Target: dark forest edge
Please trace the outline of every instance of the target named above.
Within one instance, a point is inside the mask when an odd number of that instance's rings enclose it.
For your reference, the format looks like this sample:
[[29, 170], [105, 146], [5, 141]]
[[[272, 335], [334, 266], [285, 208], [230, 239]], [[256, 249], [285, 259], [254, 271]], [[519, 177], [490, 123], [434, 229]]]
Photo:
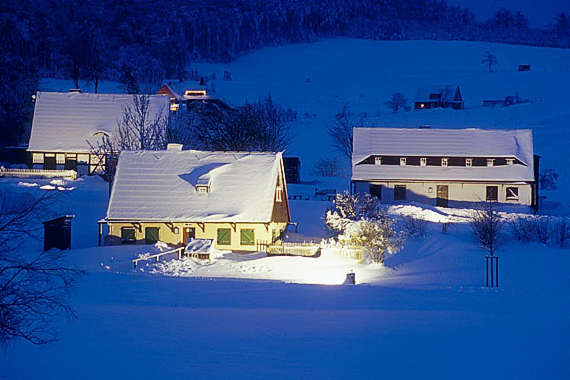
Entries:
[[123, 83], [127, 89], [156, 87], [166, 78], [184, 80], [189, 78], [188, 68], [194, 61], [231, 61], [241, 55], [259, 48], [297, 42], [306, 42], [329, 37], [348, 37], [383, 40], [404, 40], [417, 39], [482, 41], [557, 47], [570, 47], [570, 16], [565, 14], [554, 15], [552, 24], [542, 29], [531, 28], [524, 14], [500, 8], [490, 20], [478, 21], [468, 9], [448, 5], [445, 1], [431, 0], [402, 1], [398, 0], [323, 0], [318, 2], [295, 0], [205, 0], [201, 1], [173, 0], [166, 2], [157, 0], [6, 0], [0, 7], [0, 130], [0, 145], [17, 143], [30, 121], [33, 107], [31, 96], [37, 89], [40, 77], [69, 78], [78, 84], [79, 80], [92, 82], [96, 89], [100, 80], [113, 80]]

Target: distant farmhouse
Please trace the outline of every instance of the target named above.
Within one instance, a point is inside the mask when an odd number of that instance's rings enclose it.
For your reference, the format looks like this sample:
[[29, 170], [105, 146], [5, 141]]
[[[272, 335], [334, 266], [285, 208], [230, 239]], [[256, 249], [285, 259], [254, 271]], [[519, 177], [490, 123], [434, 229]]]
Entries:
[[354, 128], [351, 191], [371, 193], [383, 202], [393, 202], [414, 201], [444, 207], [469, 207], [472, 203], [488, 201], [529, 206], [536, 210], [538, 197], [538, 157], [533, 154], [532, 130], [436, 129], [377, 128]]
[[[92, 174], [103, 169], [105, 159], [92, 154], [88, 141], [93, 144], [104, 135], [112, 136], [122, 115], [125, 106], [132, 104], [134, 96], [125, 94], [105, 94], [83, 93], [75, 91], [66, 93], [56, 92], [37, 92], [35, 99], [35, 106], [28, 150], [31, 156], [31, 167], [35, 169], [58, 170], [68, 169], [75, 170], [80, 174]], [[161, 112], [168, 113], [168, 96], [149, 95], [149, 115], [152, 119]]]
[[455, 85], [445, 85], [443, 86], [436, 86], [428, 88], [424, 88], [418, 89], [414, 103], [414, 108], [417, 110], [436, 108], [445, 108], [449, 107], [455, 109], [463, 109], [464, 104], [461, 92], [459, 86]]
[[179, 144], [169, 144], [167, 151], [125, 151], [121, 153], [106, 216], [100, 223], [108, 226], [107, 244], [153, 243], [159, 240], [174, 245], [188, 242], [188, 238], [213, 239], [216, 248], [239, 251], [256, 251], [256, 241], [270, 242], [278, 239], [290, 221], [290, 216], [283, 162], [281, 153], [213, 152], [185, 150]]
[[207, 86], [197, 83], [188, 85], [188, 83], [184, 81], [184, 88], [181, 84], [169, 82], [171, 83], [164, 83], [161, 87], [158, 92], [159, 95], [168, 95], [170, 99], [170, 111], [177, 111], [181, 109], [189, 109], [193, 105], [198, 103], [205, 104], [212, 104], [227, 110], [232, 108], [219, 99], [208, 94]]

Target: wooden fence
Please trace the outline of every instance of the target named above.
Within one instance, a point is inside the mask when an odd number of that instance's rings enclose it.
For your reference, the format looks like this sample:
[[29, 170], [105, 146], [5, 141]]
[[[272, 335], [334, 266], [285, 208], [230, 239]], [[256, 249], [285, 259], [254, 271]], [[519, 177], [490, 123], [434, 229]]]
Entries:
[[5, 168], [1, 167], [0, 170], [0, 177], [7, 177], [30, 178], [62, 178], [75, 180], [77, 177], [77, 172], [73, 170], [54, 170], [32, 169], [19, 169]]
[[320, 244], [304, 242], [302, 243], [289, 242], [271, 243], [267, 241], [256, 241], [257, 251], [261, 252], [265, 252], [269, 255], [301, 256], [308, 257], [319, 257], [321, 252]]
[[152, 255], [140, 257], [132, 260], [135, 271], [137, 267], [137, 266], [140, 261], [146, 261], [150, 260], [155, 259], [156, 262], [159, 262], [160, 258], [161, 257], [165, 255], [172, 254], [177, 254], [177, 258], [180, 260], [181, 259], [185, 249], [185, 247], [182, 247], [174, 249], [168, 251], [162, 252]]

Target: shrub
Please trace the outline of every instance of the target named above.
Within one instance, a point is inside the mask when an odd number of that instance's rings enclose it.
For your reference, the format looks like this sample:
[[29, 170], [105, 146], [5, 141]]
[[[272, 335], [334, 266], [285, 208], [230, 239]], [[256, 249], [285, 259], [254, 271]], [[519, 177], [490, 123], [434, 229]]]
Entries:
[[407, 216], [403, 218], [402, 228], [406, 235], [412, 238], [418, 238], [425, 237], [426, 235], [427, 221], [423, 219], [412, 216]]

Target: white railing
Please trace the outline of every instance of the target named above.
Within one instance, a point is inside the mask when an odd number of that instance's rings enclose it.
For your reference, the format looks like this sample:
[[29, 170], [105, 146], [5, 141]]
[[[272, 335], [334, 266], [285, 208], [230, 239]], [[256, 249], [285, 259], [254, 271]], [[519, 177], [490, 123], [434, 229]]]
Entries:
[[63, 178], [75, 180], [77, 177], [77, 172], [73, 170], [54, 170], [32, 169], [18, 169], [6, 168], [0, 167], [0, 177], [4, 177], [33, 178]]
[[145, 256], [140, 257], [132, 260], [135, 271], [137, 267], [137, 266], [140, 261], [145, 261], [155, 259], [157, 263], [163, 255], [171, 254], [176, 253], [179, 260], [180, 260], [185, 249], [185, 247], [181, 247], [179, 248], [174, 249], [167, 251], [158, 253], [153, 255]]

